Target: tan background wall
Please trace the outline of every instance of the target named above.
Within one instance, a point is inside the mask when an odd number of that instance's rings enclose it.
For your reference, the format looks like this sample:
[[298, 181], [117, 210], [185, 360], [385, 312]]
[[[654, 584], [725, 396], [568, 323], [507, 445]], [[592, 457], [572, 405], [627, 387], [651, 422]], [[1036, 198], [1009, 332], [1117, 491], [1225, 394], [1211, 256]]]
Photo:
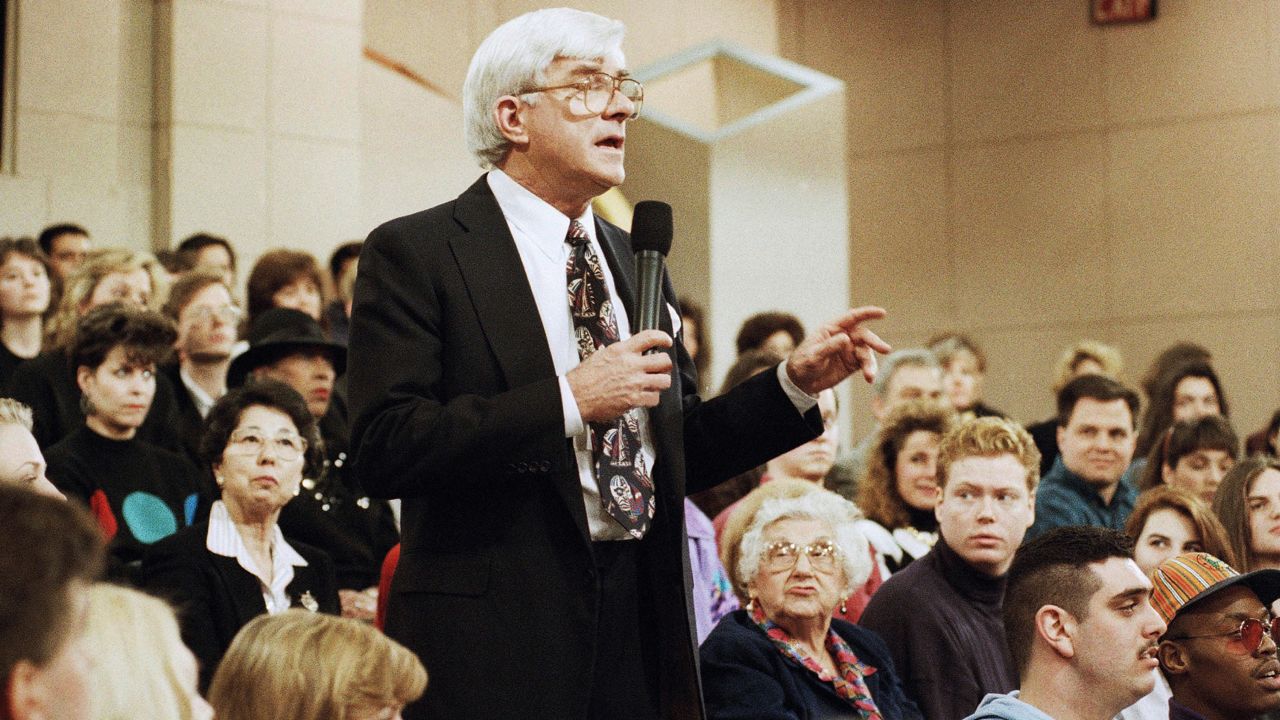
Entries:
[[[578, 4], [629, 23], [628, 58], [636, 68], [708, 39], [722, 38], [757, 51], [780, 55], [845, 80], [852, 301], [882, 303], [892, 311], [884, 335], [904, 347], [945, 326], [971, 331], [989, 350], [989, 400], [1022, 420], [1036, 420], [1049, 413], [1048, 372], [1059, 349], [1083, 335], [1114, 343], [1125, 352], [1132, 380], [1160, 347], [1177, 339], [1199, 340], [1214, 350], [1242, 431], [1257, 427], [1280, 401], [1280, 296], [1274, 290], [1280, 254], [1280, 0], [1164, 0], [1154, 24], [1100, 29], [1087, 23], [1085, 0], [912, 0], [710, 0], [706, 2], [595, 0]], [[20, 0], [15, 164], [0, 176], [0, 233], [32, 234], [49, 221], [72, 219], [88, 225], [102, 242], [163, 247], [195, 227], [228, 233], [251, 253], [275, 244], [301, 245], [321, 254], [384, 219], [449, 198], [479, 174], [462, 149], [457, 95], [471, 49], [496, 24], [539, 3], [529, 0]], [[172, 7], [200, 20], [184, 26], [190, 39], [214, 40], [209, 58], [240, 49], [236, 63], [191, 63], [189, 78], [228, 92], [253, 88], [253, 99], [209, 106], [224, 118], [189, 122], [194, 134], [253, 135], [241, 155], [187, 153], [190, 164], [165, 164], [166, 147], [151, 140], [162, 116], [155, 109], [155, 24]], [[366, 61], [351, 58], [363, 42], [404, 62], [440, 89], [430, 93]], [[154, 208], [168, 171], [190, 190]], [[152, 222], [165, 211], [185, 221]], [[200, 94], [186, 108], [217, 99]]]

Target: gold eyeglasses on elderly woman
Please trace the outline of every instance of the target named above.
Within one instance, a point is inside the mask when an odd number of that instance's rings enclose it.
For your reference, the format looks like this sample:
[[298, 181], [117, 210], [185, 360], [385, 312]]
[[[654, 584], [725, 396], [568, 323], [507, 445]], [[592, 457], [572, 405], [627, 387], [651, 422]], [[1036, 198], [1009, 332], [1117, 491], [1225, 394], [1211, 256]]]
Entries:
[[923, 717], [914, 703], [906, 696], [884, 642], [873, 632], [831, 617], [840, 601], [865, 582], [872, 569], [869, 547], [856, 524], [862, 513], [837, 494], [817, 488], [801, 496], [768, 499], [760, 506], [740, 542], [735, 579], [749, 599], [748, 607], [723, 618], [700, 648], [707, 713], [710, 719], [749, 717], [789, 718], [812, 717], [905, 720]]

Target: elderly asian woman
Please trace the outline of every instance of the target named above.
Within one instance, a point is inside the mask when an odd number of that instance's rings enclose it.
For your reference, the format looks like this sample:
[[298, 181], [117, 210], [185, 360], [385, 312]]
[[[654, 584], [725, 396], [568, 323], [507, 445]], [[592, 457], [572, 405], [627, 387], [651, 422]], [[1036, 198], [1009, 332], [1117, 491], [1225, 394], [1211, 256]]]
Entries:
[[870, 631], [831, 617], [839, 602], [868, 578], [872, 566], [866, 541], [855, 524], [859, 513], [851, 503], [828, 491], [817, 490], [800, 496], [765, 500], [740, 542], [735, 575], [749, 599], [748, 607], [723, 619], [701, 647], [703, 687], [710, 720], [751, 719], [853, 718], [893, 720], [923, 717], [915, 705], [905, 694], [883, 641]]
[[201, 661], [201, 686], [205, 688], [220, 659], [241, 627], [259, 614], [279, 614], [293, 606], [336, 614], [340, 609], [332, 560], [322, 551], [286, 538], [276, 524], [282, 508], [299, 493], [304, 469], [317, 467], [320, 455], [315, 421], [301, 396], [284, 384], [263, 380], [235, 390], [218, 400], [209, 412], [201, 445], [201, 458], [211, 469], [222, 496], [212, 507], [208, 522], [188, 527], [154, 545], [144, 560], [139, 580], [146, 587], [172, 599], [181, 612], [183, 639]]

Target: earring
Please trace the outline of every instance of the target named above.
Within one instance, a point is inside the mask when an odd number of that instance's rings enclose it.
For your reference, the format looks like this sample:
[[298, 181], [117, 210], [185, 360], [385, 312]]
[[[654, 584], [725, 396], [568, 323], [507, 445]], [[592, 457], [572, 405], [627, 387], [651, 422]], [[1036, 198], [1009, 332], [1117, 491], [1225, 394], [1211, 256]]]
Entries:
[[839, 611], [843, 615], [847, 615], [848, 611], [847, 604], [847, 600], [842, 600]]
[[223, 476], [219, 475], [215, 475], [215, 482], [218, 488], [223, 488], [225, 484], [225, 480]]

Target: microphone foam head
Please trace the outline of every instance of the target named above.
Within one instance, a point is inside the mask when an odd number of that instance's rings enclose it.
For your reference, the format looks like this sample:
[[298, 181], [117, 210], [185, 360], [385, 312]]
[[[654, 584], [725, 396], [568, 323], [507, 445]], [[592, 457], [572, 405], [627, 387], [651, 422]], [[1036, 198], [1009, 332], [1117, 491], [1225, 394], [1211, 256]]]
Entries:
[[673, 236], [672, 210], [669, 204], [658, 201], [642, 201], [636, 204], [633, 215], [631, 235], [633, 251], [653, 250], [665, 256], [670, 252]]

